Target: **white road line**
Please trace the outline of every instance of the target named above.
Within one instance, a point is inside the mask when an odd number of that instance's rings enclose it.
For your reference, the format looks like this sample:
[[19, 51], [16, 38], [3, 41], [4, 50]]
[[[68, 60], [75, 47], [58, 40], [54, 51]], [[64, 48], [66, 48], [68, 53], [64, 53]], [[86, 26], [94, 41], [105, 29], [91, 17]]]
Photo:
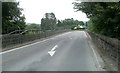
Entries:
[[94, 54], [96, 58], [96, 60], [100, 68], [101, 68], [101, 66], [98, 60], [97, 54], [96, 54], [94, 49], [91, 47]]
[[60, 34], [55, 36], [51, 38], [46, 39], [35, 43], [27, 45], [20, 47], [16, 48], [6, 51], [0, 53], [0, 55], [6, 53], [16, 50], [30, 46], [40, 43], [50, 40], [54, 38], [55, 38], [68, 34], [72, 32], [68, 32], [66, 33]]
[[88, 36], [91, 40], [91, 37], [88, 33], [84, 31], [85, 35], [86, 33], [86, 38]]
[[0, 54], [2, 54], [10, 52], [16, 50], [23, 48], [30, 46], [43, 42], [47, 41], [48, 39], [41, 41], [31, 44], [27, 45], [17, 48], [6, 51], [5, 51], [1, 53]]
[[86, 33], [91, 40], [91, 37], [86, 31]]
[[84, 32], [84, 33], [87, 39], [87, 35], [85, 31]]
[[[100, 68], [101, 68], [101, 66], [98, 60], [97, 54], [96, 53], [93, 47], [91, 45], [90, 47], [92, 50], [95, 56], [97, 62]], [[86, 32], [83, 33], [86, 33], [86, 38], [87, 36], [87, 34], [90, 39], [91, 39], [90, 35]]]

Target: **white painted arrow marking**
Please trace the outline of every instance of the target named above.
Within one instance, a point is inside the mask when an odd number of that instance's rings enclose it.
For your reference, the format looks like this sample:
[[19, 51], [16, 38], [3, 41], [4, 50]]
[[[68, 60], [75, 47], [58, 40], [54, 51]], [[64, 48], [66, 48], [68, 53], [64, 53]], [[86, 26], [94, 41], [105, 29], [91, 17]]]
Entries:
[[58, 46], [59, 45], [55, 45], [49, 52], [48, 50], [48, 54], [51, 56], [53, 56], [54, 55], [56, 51], [54, 51]]
[[47, 53], [51, 56], [53, 56], [54, 55], [56, 51], [50, 51]]

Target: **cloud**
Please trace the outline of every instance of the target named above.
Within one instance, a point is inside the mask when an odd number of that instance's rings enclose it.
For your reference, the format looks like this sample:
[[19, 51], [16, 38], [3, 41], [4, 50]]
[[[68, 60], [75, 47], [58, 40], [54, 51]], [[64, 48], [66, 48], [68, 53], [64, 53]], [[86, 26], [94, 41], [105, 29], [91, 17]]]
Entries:
[[73, 7], [72, 2], [74, 2], [74, 0], [20, 0], [20, 7], [24, 9], [23, 14], [25, 14], [26, 20], [26, 22], [31, 23], [40, 23], [41, 21], [41, 17], [42, 19], [45, 13], [53, 12], [55, 14], [56, 18], [62, 20], [66, 18], [73, 18], [79, 20], [87, 21], [88, 20], [85, 14], [79, 11], [80, 12], [74, 12], [74, 11]]

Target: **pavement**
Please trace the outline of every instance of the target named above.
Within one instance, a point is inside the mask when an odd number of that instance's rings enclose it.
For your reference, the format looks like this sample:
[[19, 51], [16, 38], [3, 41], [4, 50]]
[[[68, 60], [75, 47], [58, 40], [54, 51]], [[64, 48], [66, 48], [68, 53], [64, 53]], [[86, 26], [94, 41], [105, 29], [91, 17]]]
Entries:
[[71, 31], [69, 32], [63, 33], [41, 41], [31, 44], [10, 50], [0, 53], [1, 56], [2, 54], [2, 71], [105, 71], [102, 67], [104, 63], [103, 62], [97, 51], [93, 46], [95, 45], [91, 43], [89, 39], [90, 39], [90, 36], [84, 31]]

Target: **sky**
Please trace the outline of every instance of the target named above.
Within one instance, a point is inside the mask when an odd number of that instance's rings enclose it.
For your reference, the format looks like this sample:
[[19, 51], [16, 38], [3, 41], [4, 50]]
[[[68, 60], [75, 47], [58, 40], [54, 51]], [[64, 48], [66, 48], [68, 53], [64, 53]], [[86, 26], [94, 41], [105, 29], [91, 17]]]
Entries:
[[25, 16], [26, 20], [26, 23], [35, 23], [39, 24], [41, 23], [41, 19], [42, 19], [45, 13], [49, 13], [53, 12], [55, 15], [57, 19], [62, 20], [66, 19], [67, 18], [74, 18], [76, 20], [82, 21], [86, 21], [90, 20], [86, 17], [86, 14], [80, 11], [76, 12], [75, 11], [73, 8], [74, 7], [72, 3], [73, 2], [75, 2], [75, 0], [19, 0], [20, 2], [20, 7], [24, 9], [24, 11], [22, 11]]

